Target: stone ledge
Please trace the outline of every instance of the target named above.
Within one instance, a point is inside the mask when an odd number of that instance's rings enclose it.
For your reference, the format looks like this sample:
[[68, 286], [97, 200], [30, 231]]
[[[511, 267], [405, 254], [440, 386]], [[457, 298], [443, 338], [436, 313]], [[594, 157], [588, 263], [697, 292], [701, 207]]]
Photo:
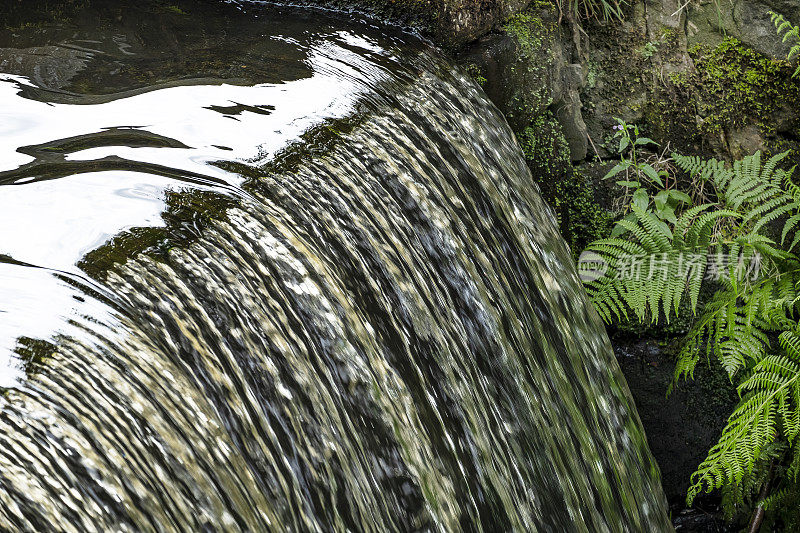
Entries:
[[323, 8], [345, 11], [357, 11], [371, 15], [391, 23], [398, 24], [415, 29], [439, 45], [452, 50], [458, 49], [489, 32], [494, 26], [526, 8], [531, 0], [294, 0], [296, 1], [276, 2], [294, 5], [317, 6]]

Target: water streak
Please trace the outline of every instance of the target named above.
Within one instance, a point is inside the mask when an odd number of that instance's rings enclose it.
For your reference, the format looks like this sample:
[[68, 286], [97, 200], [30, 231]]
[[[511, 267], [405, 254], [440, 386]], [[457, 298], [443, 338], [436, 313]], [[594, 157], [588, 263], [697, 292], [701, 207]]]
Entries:
[[[194, 128], [159, 128], [155, 115], [141, 134], [127, 135], [132, 110], [145, 95], [157, 109], [173, 107], [175, 90], [215, 91], [225, 84], [153, 85], [143, 92], [74, 103], [51, 98], [52, 116], [14, 110], [19, 118], [18, 159], [0, 190], [3, 207], [37, 201], [29, 218], [17, 208], [0, 226], [22, 220], [16, 232], [0, 233], [0, 316], [12, 317], [0, 331], [0, 349], [12, 354], [0, 401], [0, 529], [15, 531], [461, 531], [656, 531], [669, 529], [657, 473], [628, 392], [598, 318], [586, 301], [551, 211], [541, 200], [508, 125], [473, 83], [419, 43], [405, 44], [358, 26], [317, 35], [273, 31], [298, 44], [304, 67], [336, 95], [328, 106], [281, 96], [298, 80], [266, 86], [244, 83], [224, 105], [206, 92], [191, 102]], [[16, 71], [14, 99], [40, 104], [42, 85]], [[74, 202], [92, 192], [120, 203], [46, 211], [56, 200]], [[87, 120], [47, 134], [46, 126], [81, 105]], [[220, 154], [215, 126], [229, 120], [237, 140]], [[298, 23], [299, 15], [266, 11], [261, 17]]]

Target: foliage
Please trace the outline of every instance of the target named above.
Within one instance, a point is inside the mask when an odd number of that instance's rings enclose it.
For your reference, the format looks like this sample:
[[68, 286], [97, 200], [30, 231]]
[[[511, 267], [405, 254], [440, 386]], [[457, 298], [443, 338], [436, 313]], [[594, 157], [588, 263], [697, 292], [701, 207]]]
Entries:
[[622, 9], [625, 4], [625, 0], [553, 0], [561, 13], [574, 18], [576, 20], [583, 18], [588, 19], [596, 19], [609, 20], [616, 19], [621, 20], [623, 17]]
[[[792, 24], [781, 15], [774, 12], [770, 12], [771, 18], [776, 27], [778, 35], [783, 34], [783, 41], [784, 43], [788, 41], [797, 42], [792, 47], [788, 55], [788, 61], [800, 56], [800, 28]], [[794, 77], [800, 76], [800, 66], [798, 66], [794, 73]]]
[[615, 216], [602, 207], [597, 202], [589, 179], [574, 168], [569, 157], [569, 146], [558, 123], [549, 111], [544, 114], [536, 117], [532, 124], [516, 135], [533, 176], [547, 202], [554, 208], [559, 226], [562, 234], [576, 255], [587, 243], [609, 233]]
[[[619, 221], [611, 237], [593, 242], [587, 248], [595, 276], [585, 277], [586, 289], [600, 314], [607, 323], [633, 315], [642, 322], [661, 323], [677, 316], [682, 302], [688, 301], [695, 318], [676, 363], [675, 380], [692, 376], [701, 356], [718, 358], [732, 380], [737, 380], [740, 400], [721, 436], [692, 477], [687, 500], [690, 504], [700, 492], [722, 488], [729, 511], [754, 496], [765, 482], [765, 472], [777, 463], [780, 479], [769, 500], [757, 505], [777, 507], [780, 499], [797, 497], [797, 475], [800, 468], [800, 339], [800, 257], [796, 255], [800, 242], [800, 188], [791, 182], [792, 171], [779, 168], [788, 153], [779, 154], [764, 161], [760, 152], [729, 165], [722, 162], [673, 154], [674, 164], [693, 178], [696, 185], [710, 188], [703, 203], [695, 203], [690, 196], [670, 187], [665, 174], [643, 165], [635, 149], [653, 142], [639, 137], [636, 128], [623, 123], [618, 131], [622, 161], [608, 175], [615, 176], [632, 168], [634, 179], [618, 181], [622, 187], [634, 189], [628, 216]], [[698, 297], [704, 283], [717, 290], [698, 314]]]
[[[625, 178], [617, 181], [616, 184], [625, 188], [625, 201], [630, 194], [636, 200], [643, 200], [647, 194], [646, 186], [655, 184], [661, 187], [666, 187], [663, 178], [668, 178], [668, 173], [664, 171], [658, 172], [654, 165], [641, 157], [641, 150], [647, 146], [657, 144], [651, 139], [640, 136], [638, 126], [628, 124], [617, 118], [618, 125], [614, 127], [615, 132], [612, 139], [618, 139], [618, 150], [621, 154], [629, 152], [627, 157], [623, 157], [620, 163], [607, 173], [604, 179], [623, 176]], [[662, 208], [658, 213], [664, 213]]]
[[640, 50], [641, 55], [646, 58], [651, 58], [658, 51], [660, 44], [658, 41], [648, 41]]
[[800, 85], [792, 76], [793, 71], [785, 61], [779, 61], [766, 57], [732, 37], [728, 37], [714, 48], [701, 45], [692, 47], [689, 51], [696, 67], [696, 73], [674, 78], [673, 82], [680, 88], [693, 93], [698, 115], [704, 117], [700, 128], [703, 133], [712, 134], [725, 130], [741, 128], [754, 122], [764, 131], [768, 131], [775, 126], [771, 117], [783, 109], [800, 106]]
[[[631, 198], [627, 214], [615, 226], [609, 238], [596, 241], [588, 246], [587, 250], [602, 258], [605, 275], [587, 284], [587, 290], [601, 316], [608, 322], [629, 318], [628, 311], [632, 310], [640, 321], [645, 321], [648, 316], [658, 318], [661, 308], [666, 308], [665, 315], [669, 320], [669, 309], [680, 306], [680, 299], [666, 298], [663, 292], [655, 292], [644, 282], [653, 280], [657, 283], [667, 276], [657, 276], [655, 271], [665, 265], [678, 265], [678, 261], [670, 261], [673, 255], [681, 253], [687, 244], [693, 251], [696, 238], [671, 243], [673, 234], [667, 223], [677, 224], [676, 211], [680, 205], [691, 202], [691, 198], [682, 192], [670, 187], [667, 171], [659, 171], [640, 156], [642, 147], [656, 144], [650, 139], [639, 136], [638, 127], [619, 120], [615, 135], [619, 142], [619, 152], [626, 155], [604, 178], [624, 177], [616, 184], [624, 188], [626, 198]], [[658, 192], [652, 199], [648, 190], [658, 188]], [[672, 293], [679, 292], [676, 285]]]

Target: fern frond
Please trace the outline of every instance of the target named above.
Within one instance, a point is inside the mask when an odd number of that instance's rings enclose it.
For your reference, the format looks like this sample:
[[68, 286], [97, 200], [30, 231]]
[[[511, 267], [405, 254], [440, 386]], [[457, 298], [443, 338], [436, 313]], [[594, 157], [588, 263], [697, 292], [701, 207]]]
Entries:
[[689, 504], [701, 490], [710, 491], [726, 485], [737, 485], [750, 472], [766, 446], [771, 443], [781, 434], [791, 444], [800, 432], [800, 357], [800, 337], [796, 331], [784, 331], [779, 338], [786, 355], [772, 355], [763, 357], [754, 367], [749, 377], [740, 384], [738, 389], [743, 395], [740, 403], [729, 419], [718, 442], [710, 451], [707, 457], [693, 475], [687, 499]]
[[[785, 245], [786, 238], [794, 229], [800, 221], [800, 213], [795, 214], [788, 219], [784, 225], [781, 236], [781, 246]], [[790, 247], [787, 251], [791, 251]]]
[[703, 490], [708, 492], [726, 485], [735, 485], [741, 482], [746, 473], [751, 471], [764, 446], [774, 440], [776, 435], [775, 392], [758, 390], [745, 397], [731, 416], [718, 443], [711, 449], [707, 457], [692, 476], [686, 502], [690, 505], [698, 493]]
[[685, 239], [686, 246], [695, 249], [707, 249], [710, 244], [711, 237], [715, 224], [720, 220], [724, 218], [729, 218], [736, 219], [742, 216], [735, 211], [724, 209], [720, 209], [715, 211], [705, 213], [699, 217], [697, 219], [688, 230]]
[[[784, 34], [782, 41], [785, 42], [790, 41], [797, 41], [796, 45], [792, 46], [786, 60], [791, 60], [800, 55], [800, 27], [794, 25], [783, 16], [774, 12], [770, 12], [771, 18], [773, 23], [776, 27], [778, 35]], [[795, 77], [800, 76], [800, 68], [799, 66], [793, 75]]]
[[696, 156], [685, 156], [678, 154], [672, 154], [672, 157], [678, 167], [693, 177], [696, 177], [703, 181], [711, 181], [713, 176], [715, 182], [720, 183], [724, 186], [727, 181], [733, 174], [731, 170], [727, 168], [724, 162], [714, 159], [704, 160]]

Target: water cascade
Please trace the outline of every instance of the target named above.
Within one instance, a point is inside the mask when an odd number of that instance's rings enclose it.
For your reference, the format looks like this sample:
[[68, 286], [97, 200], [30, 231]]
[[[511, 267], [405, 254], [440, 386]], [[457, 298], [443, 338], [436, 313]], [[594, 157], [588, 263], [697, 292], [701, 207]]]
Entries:
[[255, 5], [90, 1], [58, 23], [28, 24], [0, 36], [0, 391], [0, 530], [9, 531], [613, 531], [669, 530], [658, 474], [602, 325], [587, 303], [550, 209], [542, 202], [508, 126], [476, 85], [430, 47], [410, 36], [327, 15]]

